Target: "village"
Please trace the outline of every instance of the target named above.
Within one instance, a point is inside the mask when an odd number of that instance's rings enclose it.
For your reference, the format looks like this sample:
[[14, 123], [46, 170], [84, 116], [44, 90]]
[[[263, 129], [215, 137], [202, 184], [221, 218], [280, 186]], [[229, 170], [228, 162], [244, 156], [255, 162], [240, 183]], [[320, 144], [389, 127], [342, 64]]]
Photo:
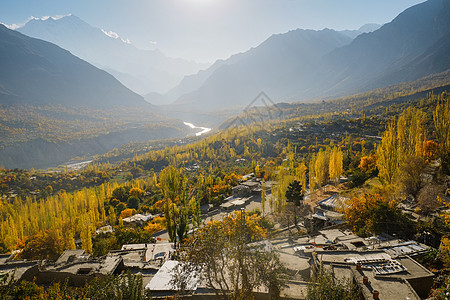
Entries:
[[[362, 238], [342, 226], [345, 222], [342, 211], [348, 199], [325, 186], [322, 190], [321, 199], [316, 200], [311, 212], [302, 218], [296, 228], [293, 223], [283, 228], [275, 223], [274, 233], [268, 239], [261, 241], [266, 251], [275, 251], [288, 274], [288, 279], [285, 283], [280, 296], [284, 299], [306, 299], [308, 286], [315, 275], [323, 268], [333, 272], [337, 278], [351, 281], [358, 286], [361, 299], [425, 299], [429, 293], [434, 281], [434, 274], [414, 259], [427, 253], [430, 247], [415, 240], [405, 240], [386, 234]], [[164, 299], [179, 292], [173, 282], [174, 271], [178, 263], [174, 244], [169, 242], [168, 231], [164, 230], [154, 234], [153, 239], [141, 244], [124, 244], [121, 250], [112, 250], [106, 256], [94, 258], [83, 249], [67, 250], [55, 261], [34, 261], [14, 259], [16, 253], [0, 255], [0, 273], [2, 277], [13, 276], [15, 281], [33, 281], [37, 284], [45, 285], [67, 281], [70, 286], [82, 286], [92, 278], [112, 275], [118, 275], [128, 271], [134, 274], [142, 275], [144, 288], [149, 291], [153, 299]], [[277, 183], [273, 181], [262, 184], [260, 179], [256, 179], [253, 174], [247, 174], [240, 183], [233, 188], [233, 195], [229, 197], [218, 207], [207, 205], [201, 207], [203, 222], [218, 220], [235, 211], [252, 211], [261, 207], [261, 190], [265, 189], [268, 197], [273, 197], [271, 190]], [[216, 299], [216, 295], [207, 283], [193, 278], [188, 287], [188, 297], [195, 299]], [[136, 214], [123, 220], [124, 226], [141, 226], [155, 216]], [[261, 288], [253, 291], [255, 299], [271, 299], [268, 289]], [[108, 225], [97, 230], [98, 233], [112, 231], [112, 227]], [[305, 196], [305, 204], [311, 195]]]

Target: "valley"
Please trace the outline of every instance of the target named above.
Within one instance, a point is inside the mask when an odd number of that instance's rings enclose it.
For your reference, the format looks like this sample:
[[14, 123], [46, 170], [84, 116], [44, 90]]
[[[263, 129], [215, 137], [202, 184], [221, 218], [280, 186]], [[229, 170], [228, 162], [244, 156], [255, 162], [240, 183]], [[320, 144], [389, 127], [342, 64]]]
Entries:
[[[289, 1], [178, 1], [112, 2], [36, 3], [25, 0], [26, 8], [9, 1], [0, 4], [0, 300], [19, 299], [297, 299], [369, 300], [374, 299], [446, 299], [450, 291], [450, 0], [345, 3], [328, 0], [319, 2]], [[26, 12], [40, 13], [46, 11], [54, 16], [30, 17], [25, 21], [11, 21]]]

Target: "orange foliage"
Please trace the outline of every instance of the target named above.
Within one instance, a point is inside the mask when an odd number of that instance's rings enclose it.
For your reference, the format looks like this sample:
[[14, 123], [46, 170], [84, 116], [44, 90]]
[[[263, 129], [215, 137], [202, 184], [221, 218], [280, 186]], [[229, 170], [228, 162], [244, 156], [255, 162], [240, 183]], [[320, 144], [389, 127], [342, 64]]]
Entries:
[[156, 209], [160, 211], [162, 211], [164, 206], [165, 200], [160, 200], [158, 201], [152, 206]]
[[224, 194], [230, 191], [231, 189], [232, 188], [228, 185], [222, 184], [217, 184], [212, 187], [208, 188], [209, 193], [211, 197], [214, 197], [219, 195]]
[[241, 177], [233, 173], [229, 175], [225, 175], [224, 180], [226, 183], [233, 186], [238, 184], [238, 182]]
[[376, 168], [376, 163], [377, 159], [375, 154], [370, 154], [369, 156], [365, 156], [361, 157], [360, 163], [358, 167], [359, 168], [367, 172]]
[[166, 228], [160, 223], [149, 223], [148, 225], [143, 228], [151, 234], [153, 234]]
[[365, 194], [359, 197], [355, 197], [350, 200], [346, 209], [345, 210], [345, 215], [347, 222], [351, 225], [354, 232], [358, 232], [362, 234], [373, 233], [379, 233], [387, 230], [390, 224], [394, 224], [397, 210], [397, 202], [387, 200], [378, 194]]
[[423, 155], [424, 159], [428, 162], [436, 158], [438, 154], [439, 150], [439, 144], [435, 142], [432, 140], [427, 140], [429, 141], [425, 141], [423, 145]]
[[133, 210], [129, 208], [125, 209], [121, 212], [121, 215], [120, 215], [122, 219], [129, 217], [131, 217], [133, 213]]
[[144, 191], [141, 189], [136, 187], [131, 189], [130, 188], [129, 194], [130, 196], [134, 196], [138, 198], [140, 198], [144, 195]]

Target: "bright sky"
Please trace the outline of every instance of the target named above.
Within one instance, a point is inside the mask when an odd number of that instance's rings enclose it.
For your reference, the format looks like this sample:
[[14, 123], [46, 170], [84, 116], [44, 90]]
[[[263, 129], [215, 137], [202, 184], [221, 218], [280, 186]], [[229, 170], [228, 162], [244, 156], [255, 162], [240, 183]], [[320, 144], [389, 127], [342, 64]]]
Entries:
[[244, 51], [259, 44], [272, 34], [286, 32], [295, 28], [312, 29], [332, 28], [337, 30], [356, 29], [365, 24], [370, 23], [383, 24], [389, 22], [402, 11], [411, 6], [425, 1], [422, 0], [274, 0], [38, 0], [0, 0], [0, 22], [11, 25], [25, 23], [30, 16], [38, 17], [74, 14], [95, 27], [116, 32], [124, 39], [128, 38], [136, 47], [152, 49], [156, 47], [169, 56], [180, 57], [206, 62], [212, 62], [219, 58], [226, 58], [235, 53]]

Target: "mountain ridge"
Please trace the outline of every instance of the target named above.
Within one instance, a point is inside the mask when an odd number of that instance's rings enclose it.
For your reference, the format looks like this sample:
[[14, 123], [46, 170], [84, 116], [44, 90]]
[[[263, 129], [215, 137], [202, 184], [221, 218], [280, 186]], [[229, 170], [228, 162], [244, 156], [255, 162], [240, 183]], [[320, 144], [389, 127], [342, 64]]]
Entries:
[[[57, 19], [49, 18], [44, 20], [40, 19], [32, 19], [23, 26], [17, 29], [21, 33], [51, 42], [71, 52], [75, 55], [102, 69], [107, 69], [126, 86], [132, 87], [134, 91], [140, 94], [145, 94], [151, 92], [164, 92], [179, 83], [184, 75], [195, 73], [208, 65], [180, 59], [167, 57], [160, 50], [142, 50], [135, 47], [114, 33], [92, 26], [75, 15], [70, 15]], [[128, 77], [136, 78], [143, 83], [137, 83]]]
[[[246, 62], [255, 61], [254, 54], [263, 52], [262, 48], [270, 41], [276, 41], [278, 36], [287, 39], [293, 36], [292, 32], [280, 35], [274, 35], [257, 47], [241, 54], [245, 59], [232, 64], [225, 63], [200, 81], [201, 85], [196, 89], [182, 95], [175, 101], [175, 105], [184, 105], [185, 109], [199, 108], [204, 109], [210, 105], [212, 109], [242, 106], [251, 101], [260, 91], [265, 91], [274, 101], [307, 101], [348, 95], [398, 83], [409, 81], [447, 70], [450, 47], [447, 36], [450, 32], [450, 2], [445, 0], [429, 0], [406, 9], [390, 22], [385, 24], [375, 31], [361, 34], [350, 42], [338, 45], [328, 51], [312, 53], [308, 58], [297, 51], [297, 55], [288, 55], [289, 47], [281, 42], [272, 47], [280, 49], [278, 53], [274, 51], [258, 58], [260, 63], [252, 65]], [[277, 65], [272, 61], [279, 61]]]
[[[211, 110], [224, 107], [221, 103], [228, 102], [234, 105], [242, 105], [241, 100], [245, 97], [249, 101], [263, 89], [270, 95], [272, 90], [281, 91], [285, 88], [283, 84], [283, 77], [289, 76], [289, 72], [294, 72], [295, 68], [303, 68], [308, 69], [312, 67], [311, 62], [318, 59], [324, 54], [337, 47], [351, 42], [351, 38], [334, 30], [326, 29], [320, 31], [297, 29], [284, 34], [273, 35], [257, 47], [253, 48], [246, 52], [230, 58], [233, 62], [226, 61], [216, 69], [212, 73], [204, 82], [200, 88], [178, 98], [174, 104], [178, 105], [189, 104], [189, 106], [194, 105], [198, 108], [204, 107], [208, 102], [205, 97], [210, 99], [214, 97], [218, 99], [219, 105], [212, 105]], [[271, 73], [270, 77], [264, 77], [266, 73]], [[301, 60], [295, 58], [302, 55]], [[286, 57], [292, 59], [287, 62]]]
[[120, 105], [125, 106], [150, 106], [142, 97], [134, 93], [120, 83], [111, 75], [74, 56], [68, 51], [48, 42], [29, 37], [0, 25], [0, 66], [0, 80], [1, 104], [8, 104], [20, 103], [37, 104], [53, 103], [66, 105], [96, 107]]

